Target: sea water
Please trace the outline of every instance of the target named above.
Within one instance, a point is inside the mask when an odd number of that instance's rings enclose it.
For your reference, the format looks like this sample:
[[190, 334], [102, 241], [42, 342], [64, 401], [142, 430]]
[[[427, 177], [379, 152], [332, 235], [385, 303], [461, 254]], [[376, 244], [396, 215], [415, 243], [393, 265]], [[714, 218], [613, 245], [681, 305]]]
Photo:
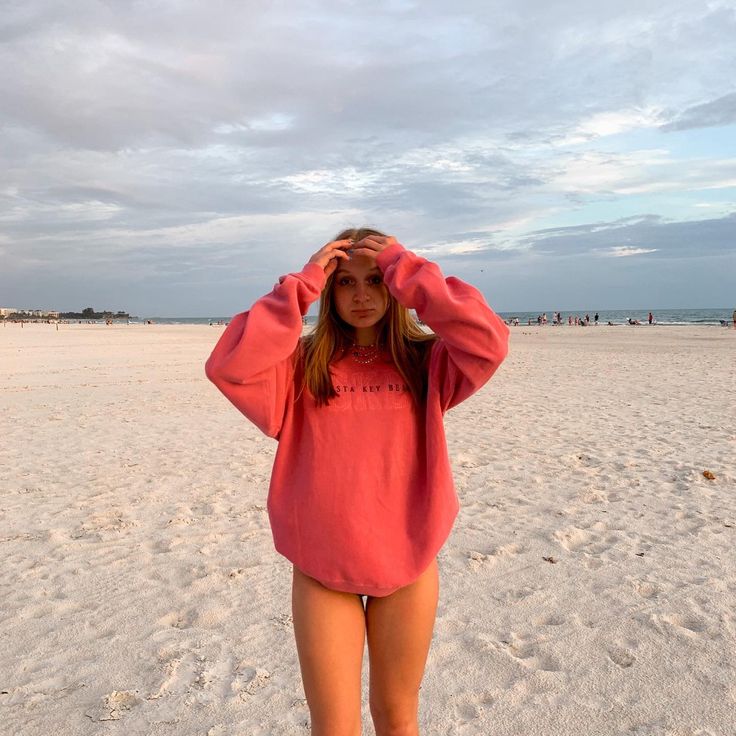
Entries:
[[[722, 320], [731, 325], [733, 308], [722, 308], [696, 309], [668, 309], [652, 310], [654, 320], [657, 325], [711, 325], [720, 326]], [[609, 321], [615, 324], [627, 324], [629, 318], [640, 321], [643, 325], [648, 322], [648, 310], [637, 309], [611, 310], [599, 309], [599, 324], [606, 325]], [[229, 322], [230, 317], [217, 316], [213, 317], [138, 317], [130, 320], [131, 323], [145, 323], [146, 319], [158, 324], [223, 324]], [[536, 324], [537, 318], [543, 312], [531, 311], [519, 311], [515, 312], [499, 311], [499, 315], [506, 320], [517, 318], [522, 325], [527, 325], [529, 320]], [[596, 310], [592, 309], [581, 310], [562, 311], [562, 321], [566, 326], [569, 316], [583, 318], [588, 314], [592, 325]], [[546, 311], [548, 323], [552, 322], [555, 309]], [[307, 324], [314, 324], [317, 316], [307, 316]]]

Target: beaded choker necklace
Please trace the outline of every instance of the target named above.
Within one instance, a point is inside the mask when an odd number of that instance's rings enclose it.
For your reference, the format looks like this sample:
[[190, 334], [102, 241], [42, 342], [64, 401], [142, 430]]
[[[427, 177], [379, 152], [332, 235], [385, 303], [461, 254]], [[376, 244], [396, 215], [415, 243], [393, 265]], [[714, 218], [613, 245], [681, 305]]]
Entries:
[[382, 346], [375, 344], [364, 346], [353, 343], [350, 349], [350, 352], [353, 358], [357, 363], [364, 364], [369, 364], [375, 362], [381, 354], [382, 350]]

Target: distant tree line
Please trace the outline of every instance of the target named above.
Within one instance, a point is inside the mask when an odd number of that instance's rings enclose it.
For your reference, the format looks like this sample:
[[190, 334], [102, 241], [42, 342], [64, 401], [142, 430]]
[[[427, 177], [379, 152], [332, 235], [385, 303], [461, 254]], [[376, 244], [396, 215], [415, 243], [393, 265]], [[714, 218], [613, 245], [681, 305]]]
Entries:
[[80, 312], [61, 312], [59, 316], [63, 319], [129, 319], [130, 317], [129, 313], [122, 311], [113, 312], [109, 311], [96, 312], [92, 307], [86, 307]]

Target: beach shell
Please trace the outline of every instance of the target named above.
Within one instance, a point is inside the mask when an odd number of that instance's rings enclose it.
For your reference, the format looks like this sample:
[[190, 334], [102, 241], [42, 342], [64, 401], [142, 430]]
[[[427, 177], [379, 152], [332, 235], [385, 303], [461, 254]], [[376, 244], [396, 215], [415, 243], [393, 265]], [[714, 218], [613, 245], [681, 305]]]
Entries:
[[715, 480], [716, 476], [710, 471], [709, 470], [705, 470], [704, 472], [703, 470], [703, 476], [708, 479], [711, 480]]

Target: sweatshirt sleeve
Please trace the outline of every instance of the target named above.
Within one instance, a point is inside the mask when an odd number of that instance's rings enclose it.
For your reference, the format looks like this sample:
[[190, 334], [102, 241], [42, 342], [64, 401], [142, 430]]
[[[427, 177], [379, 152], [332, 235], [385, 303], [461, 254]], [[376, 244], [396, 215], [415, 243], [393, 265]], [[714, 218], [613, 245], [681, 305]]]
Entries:
[[234, 316], [217, 343], [205, 366], [206, 375], [239, 410], [268, 436], [278, 438], [283, 420], [290, 383], [293, 379], [292, 357], [298, 345], [302, 329], [302, 318], [306, 313], [310, 304], [317, 300], [326, 281], [324, 271], [318, 264], [306, 264], [303, 271], [282, 276], [272, 291], [255, 302], [250, 310]]
[[429, 368], [429, 385], [437, 386], [443, 412], [462, 402], [487, 382], [507, 355], [509, 330], [504, 321], [492, 311], [476, 288], [455, 277], [445, 278], [436, 264], [415, 254], [396, 243], [379, 253], [376, 259], [390, 293], [405, 307], [415, 309], [420, 319], [432, 329], [439, 339], [432, 347]]

